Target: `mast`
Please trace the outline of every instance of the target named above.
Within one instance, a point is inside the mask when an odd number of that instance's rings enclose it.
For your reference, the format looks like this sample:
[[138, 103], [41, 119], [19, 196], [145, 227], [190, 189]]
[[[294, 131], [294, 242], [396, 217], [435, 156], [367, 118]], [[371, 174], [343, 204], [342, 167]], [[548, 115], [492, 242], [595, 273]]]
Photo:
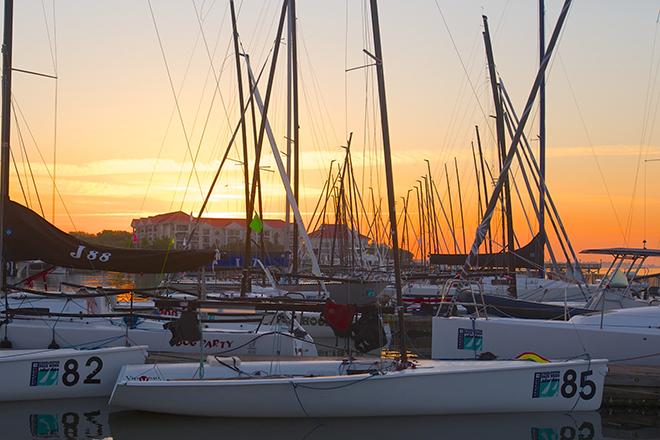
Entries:
[[399, 329], [400, 360], [404, 367], [407, 362], [407, 351], [405, 337], [405, 327], [402, 297], [402, 288], [399, 253], [393, 176], [387, 107], [380, 30], [378, 13], [377, 0], [370, 0], [374, 45], [379, 97], [385, 168], [390, 225], [390, 229], [392, 244], [392, 254], [393, 258]]
[[[299, 121], [298, 88], [297, 44], [296, 15], [295, 0], [289, 0], [288, 8], [290, 32], [291, 61], [290, 63], [291, 75], [292, 93], [291, 97], [292, 101], [293, 121], [293, 146], [294, 198], [297, 205], [299, 205]], [[299, 261], [299, 232], [298, 223], [294, 221], [293, 228], [292, 257], [293, 262], [292, 269], [293, 274], [297, 274], [298, 270]]]
[[463, 252], [467, 252], [465, 229], [464, 217], [462, 197], [459, 172], [458, 170], [457, 161], [456, 157], [454, 157], [455, 173], [456, 171], [457, 182], [459, 205], [461, 224], [462, 231], [463, 247]]
[[[546, 239], [545, 226], [545, 187], [546, 147], [546, 141], [545, 88], [545, 74], [543, 74], [539, 88], [539, 164], [540, 170], [539, 207], [539, 234], [540, 244], [537, 253], [540, 259], [539, 263], [542, 271], [542, 276], [545, 277], [545, 264], [544, 255]], [[541, 64], [545, 56], [545, 13], [544, 0], [539, 0], [539, 64]]]
[[448, 171], [446, 163], [444, 165], [446, 181], [447, 183], [447, 188], [449, 200], [451, 227], [453, 237], [454, 245], [454, 252], [458, 254], [458, 244], [456, 239], [455, 228], [454, 212], [453, 207], [453, 201], [449, 179]]
[[490, 223], [497, 200], [500, 195], [510, 167], [517, 150], [518, 144], [520, 141], [542, 79], [550, 59], [552, 53], [555, 47], [570, 7], [572, 0], [565, 0], [546, 50], [546, 53], [540, 66], [529, 94], [526, 104], [522, 113], [516, 130], [512, 138], [511, 145], [503, 163], [502, 170], [496, 184], [486, 209], [484, 216], [477, 229], [474, 240], [463, 267], [463, 272], [466, 273], [471, 267], [479, 248], [485, 237], [487, 231], [490, 227]]
[[[9, 171], [10, 149], [11, 109], [12, 52], [13, 40], [13, 0], [5, 0], [4, 21], [4, 32], [2, 48], [3, 58], [2, 83], [2, 98], [1, 129], [0, 177], [0, 287], [5, 299], [5, 310], [8, 310], [7, 271], [7, 265], [4, 239], [6, 226], [6, 219], [5, 214], [9, 199]], [[11, 348], [11, 343], [7, 337], [7, 324], [4, 328], [4, 338], [0, 343], [1, 348]]]
[[[240, 62], [240, 57], [239, 44], [238, 40], [239, 36], [237, 28], [234, 0], [230, 0], [230, 4], [233, 35], [233, 44], [234, 48], [237, 77], [237, 82], [240, 108], [243, 113], [245, 110], [244, 95], [243, 89], [242, 74]], [[240, 121], [241, 128], [243, 159], [244, 186], [245, 192], [245, 198], [246, 218], [251, 217], [251, 212], [249, 211], [250, 199], [249, 173], [248, 164], [248, 157], [247, 134], [245, 120], [244, 116]]]
[[[482, 215], [482, 208], [481, 191], [481, 187], [477, 164], [475, 151], [474, 147], [474, 143], [472, 140], [471, 144], [472, 150], [472, 155], [474, 166], [475, 176], [477, 187], [476, 186], [477, 198], [477, 208], [478, 218], [481, 219]], [[464, 251], [467, 252], [467, 249]]]
[[246, 218], [246, 231], [243, 266], [243, 273], [241, 285], [241, 296], [244, 296], [248, 289], [251, 289], [250, 275], [251, 261], [251, 229], [249, 225], [251, 221], [255, 201], [258, 170], [260, 161], [266, 126], [267, 114], [270, 102], [281, 38], [286, 12], [287, 3], [286, 0], [283, 4], [277, 31], [266, 91], [265, 99], [263, 105], [262, 118], [259, 130], [259, 133], [255, 149], [256, 151], [254, 175], [251, 184], [250, 198], [248, 206]]
[[[286, 173], [291, 184], [291, 170], [292, 156], [291, 152], [292, 136], [291, 132], [292, 110], [291, 106], [292, 84], [291, 66], [292, 62], [292, 45], [287, 43], [287, 98], [286, 119], [287, 123], [286, 128]], [[290, 206], [288, 198], [285, 198], [285, 238], [284, 243], [292, 249], [292, 243], [290, 217]], [[291, 42], [291, 14], [288, 14], [288, 21], [287, 30], [288, 34], [287, 41]], [[319, 260], [320, 258], [320, 250], [319, 248]]]
[[432, 218], [433, 226], [435, 234], [435, 238], [434, 249], [437, 254], [440, 248], [438, 236], [438, 231], [440, 231], [435, 204], [434, 200], [435, 200], [433, 192], [433, 180], [430, 168], [430, 162], [428, 159], [424, 159], [427, 165], [427, 170], [429, 178], [430, 198], [430, 207], [432, 214]]
[[[424, 216], [421, 203], [420, 189], [417, 185], [415, 187], [417, 198], [418, 210], [419, 232], [419, 239], [420, 249], [422, 261], [422, 267], [425, 267], [426, 251], [425, 244], [424, 221]], [[421, 187], [421, 183], [419, 180], [416, 182], [419, 182]]]
[[[480, 138], [479, 129], [478, 125], [475, 125], [476, 137], [477, 139], [478, 149], [480, 160], [484, 197], [484, 204], [487, 205], [489, 199], [488, 196], [488, 187], [486, 177], [485, 166], [482, 147]], [[490, 228], [488, 230], [488, 239], [486, 248], [488, 253], [492, 253], [492, 238]]]
[[[501, 97], [497, 83], [496, 69], [494, 59], [487, 17], [483, 16], [484, 30], [483, 34], [487, 55], [490, 80], [496, 113], [496, 131], [499, 154], [503, 162], [506, 155], [506, 143], [504, 121]], [[515, 263], [513, 254], [515, 247], [514, 240], [512, 216], [512, 207], [508, 174], [504, 175], [504, 204], [503, 209], [506, 214], [506, 247], [507, 251], [504, 254], [508, 264], [508, 272], [512, 275], [515, 271]], [[511, 292], [512, 296], [516, 297], [515, 282], [511, 287]]]

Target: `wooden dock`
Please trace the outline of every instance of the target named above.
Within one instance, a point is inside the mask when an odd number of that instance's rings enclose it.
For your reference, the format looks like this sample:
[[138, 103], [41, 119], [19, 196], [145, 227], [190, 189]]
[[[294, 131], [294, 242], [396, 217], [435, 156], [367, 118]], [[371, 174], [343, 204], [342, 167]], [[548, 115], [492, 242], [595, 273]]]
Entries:
[[660, 367], [610, 365], [608, 375], [605, 382], [605, 390], [603, 402], [603, 406], [644, 407], [660, 407]]

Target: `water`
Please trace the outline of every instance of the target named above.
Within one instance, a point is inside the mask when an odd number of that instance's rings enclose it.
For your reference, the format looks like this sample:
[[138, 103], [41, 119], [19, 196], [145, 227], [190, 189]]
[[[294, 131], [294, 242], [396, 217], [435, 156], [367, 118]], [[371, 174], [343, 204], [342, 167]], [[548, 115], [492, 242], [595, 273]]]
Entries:
[[660, 418], [659, 414], [645, 415], [643, 421], [638, 414], [598, 412], [563, 414], [512, 414], [432, 417], [329, 419], [229, 419], [182, 417], [132, 412], [111, 413], [106, 405], [107, 399], [74, 399], [0, 404], [1, 439], [61, 439], [166, 440], [226, 438], [236, 439], [313, 440], [347, 438], [365, 439], [369, 438], [388, 439], [527, 439], [537, 440], [646, 439], [660, 439]]
[[[635, 409], [604, 409], [598, 412], [563, 414], [512, 414], [461, 416], [349, 419], [228, 419], [180, 417], [132, 412], [110, 412], [105, 398], [0, 403], [0, 439], [129, 439], [142, 440], [151, 439], [168, 440], [220, 438], [260, 438], [276, 440], [357, 438], [399, 439], [403, 438], [474, 439], [587, 440], [594, 439], [660, 439], [660, 412]], [[70, 282], [92, 286], [145, 287], [156, 285], [158, 280], [153, 277], [95, 273], [71, 273], [66, 279]], [[50, 289], [58, 288], [63, 278], [59, 276], [47, 276], [46, 283]], [[35, 284], [35, 288], [43, 288], [43, 282]]]

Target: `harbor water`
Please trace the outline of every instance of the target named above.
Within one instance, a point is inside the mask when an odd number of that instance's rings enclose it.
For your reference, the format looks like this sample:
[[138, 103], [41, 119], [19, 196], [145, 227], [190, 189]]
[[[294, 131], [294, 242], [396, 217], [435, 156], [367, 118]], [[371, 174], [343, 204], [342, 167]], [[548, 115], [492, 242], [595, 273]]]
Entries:
[[500, 414], [431, 417], [314, 419], [225, 419], [175, 416], [130, 412], [109, 412], [106, 399], [71, 399], [60, 400], [10, 403], [0, 405], [0, 425], [3, 439], [60, 439], [167, 440], [224, 438], [229, 439], [315, 440], [344, 438], [353, 439], [377, 438], [382, 439], [521, 439], [542, 440], [579, 439], [583, 440], [602, 439], [660, 439], [660, 415], [656, 412], [648, 413], [626, 410], [558, 414], [554, 413]]

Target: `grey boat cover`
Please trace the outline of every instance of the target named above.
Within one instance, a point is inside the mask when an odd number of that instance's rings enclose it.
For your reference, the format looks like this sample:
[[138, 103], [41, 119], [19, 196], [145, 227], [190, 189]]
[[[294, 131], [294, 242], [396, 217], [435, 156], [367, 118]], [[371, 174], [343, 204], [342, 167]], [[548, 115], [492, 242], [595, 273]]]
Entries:
[[[514, 263], [516, 268], [538, 269], [543, 264], [542, 257], [540, 235], [536, 234], [529, 243], [513, 252]], [[472, 268], [508, 268], [509, 252], [493, 253], [477, 254], [474, 258]], [[462, 266], [465, 262], [468, 256], [467, 254], [430, 254], [430, 263], [437, 265]]]

